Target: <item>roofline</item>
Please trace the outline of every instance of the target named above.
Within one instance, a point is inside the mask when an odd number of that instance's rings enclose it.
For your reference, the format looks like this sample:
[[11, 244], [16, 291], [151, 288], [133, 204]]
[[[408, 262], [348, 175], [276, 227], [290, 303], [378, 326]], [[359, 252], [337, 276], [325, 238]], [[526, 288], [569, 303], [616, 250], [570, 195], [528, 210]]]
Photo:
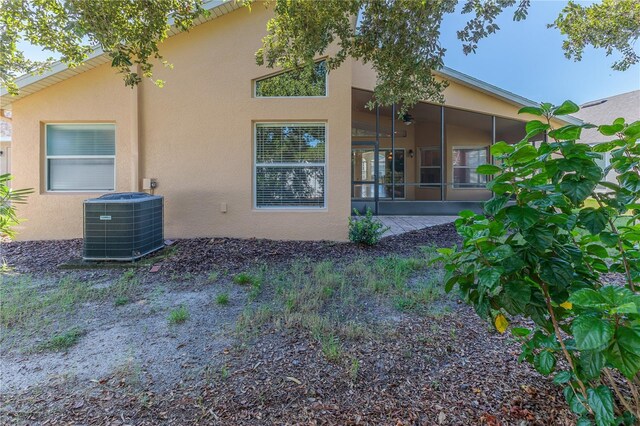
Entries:
[[[56, 80], [39, 88], [34, 91], [24, 94], [22, 93], [17, 96], [11, 96], [6, 88], [0, 88], [1, 105], [3, 109], [11, 110], [11, 104], [16, 101], [49, 86], [95, 67], [109, 61], [107, 54], [100, 48], [96, 47], [81, 64], [73, 68], [64, 63], [59, 61], [54, 63], [44, 72], [37, 74], [29, 73], [16, 78], [15, 82], [20, 92], [25, 88], [35, 84], [44, 83], [46, 79]], [[203, 5], [204, 9], [213, 13], [208, 17], [199, 17], [194, 24], [193, 27], [197, 26], [237, 9], [241, 7], [240, 3], [234, 0], [208, 0]], [[171, 16], [167, 21], [171, 28], [169, 31], [169, 38], [181, 32], [174, 25], [175, 19]], [[68, 76], [55, 76], [67, 71], [74, 71]], [[80, 68], [91, 62], [91, 67]]]
[[[444, 66], [438, 70], [434, 70], [434, 73], [438, 74], [447, 79], [473, 88], [485, 93], [499, 98], [513, 105], [523, 107], [528, 106], [539, 107], [540, 103], [534, 101], [483, 81], [463, 73], [448, 67]], [[556, 117], [556, 118], [569, 124], [579, 125], [583, 124], [583, 121], [570, 115]]]

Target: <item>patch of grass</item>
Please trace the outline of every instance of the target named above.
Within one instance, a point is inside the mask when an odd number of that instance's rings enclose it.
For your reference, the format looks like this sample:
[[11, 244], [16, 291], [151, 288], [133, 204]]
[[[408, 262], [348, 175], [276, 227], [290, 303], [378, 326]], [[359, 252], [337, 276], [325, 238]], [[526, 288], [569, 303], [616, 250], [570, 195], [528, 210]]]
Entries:
[[351, 361], [349, 368], [349, 377], [350, 377], [352, 381], [356, 381], [360, 368], [360, 361], [356, 358], [352, 358]]
[[66, 351], [73, 346], [77, 344], [80, 339], [86, 332], [80, 329], [74, 328], [63, 333], [57, 334], [53, 336], [47, 341], [40, 345], [37, 349], [42, 350], [54, 351], [59, 352]]
[[235, 284], [242, 285], [252, 285], [257, 281], [257, 277], [256, 277], [250, 273], [246, 272], [240, 272], [233, 277], [233, 281]]
[[185, 322], [191, 317], [188, 310], [185, 306], [181, 306], [169, 312], [168, 321], [171, 324], [180, 324]]
[[342, 355], [342, 346], [339, 339], [335, 335], [329, 334], [325, 334], [319, 337], [319, 341], [323, 355], [330, 362], [337, 362], [341, 359]]
[[207, 281], [209, 282], [213, 282], [217, 281], [220, 277], [220, 272], [215, 270], [213, 270], [209, 272], [207, 276]]
[[70, 313], [81, 303], [100, 296], [100, 291], [93, 288], [87, 283], [76, 281], [70, 278], [63, 278], [52, 286], [42, 287], [32, 281], [30, 277], [21, 276], [3, 279], [2, 285], [0, 285], [0, 326], [13, 327], [36, 323], [44, 318], [60, 313]]
[[226, 306], [229, 304], [230, 300], [229, 294], [227, 293], [221, 293], [216, 296], [216, 302], [217, 304], [222, 306]]
[[124, 296], [119, 296], [115, 298], [114, 304], [116, 307], [123, 306], [129, 303], [130, 301], [130, 299], [128, 297]]

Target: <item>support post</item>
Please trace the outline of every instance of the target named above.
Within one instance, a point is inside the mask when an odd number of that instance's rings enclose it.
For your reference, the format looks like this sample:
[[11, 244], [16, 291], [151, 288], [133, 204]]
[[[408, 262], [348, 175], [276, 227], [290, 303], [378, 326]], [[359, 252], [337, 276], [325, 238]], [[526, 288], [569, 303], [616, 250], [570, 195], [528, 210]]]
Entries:
[[444, 123], [445, 113], [444, 106], [441, 106], [440, 122], [441, 126], [440, 133], [440, 180], [441, 184], [440, 186], [441, 192], [440, 197], [441, 201], [445, 201], [445, 189], [446, 185], [445, 178], [445, 128]]
[[392, 105], [391, 140], [391, 182], [392, 186], [391, 195], [392, 201], [395, 201], [395, 125], [396, 105], [394, 102]]

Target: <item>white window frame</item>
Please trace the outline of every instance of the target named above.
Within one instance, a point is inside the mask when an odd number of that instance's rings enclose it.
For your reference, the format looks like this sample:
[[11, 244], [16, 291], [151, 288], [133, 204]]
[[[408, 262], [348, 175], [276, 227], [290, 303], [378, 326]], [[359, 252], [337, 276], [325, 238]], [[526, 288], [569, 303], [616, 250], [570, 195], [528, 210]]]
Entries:
[[486, 189], [486, 185], [489, 181], [487, 175], [481, 175], [486, 177], [487, 181], [483, 186], [458, 186], [461, 184], [455, 182], [455, 169], [477, 169], [477, 167], [467, 166], [457, 166], [453, 165], [454, 153], [457, 150], [485, 150], [487, 156], [488, 157], [484, 160], [490, 162], [485, 164], [491, 164], [490, 144], [485, 146], [452, 146], [451, 164], [452, 176], [452, 188], [458, 190], [474, 190], [474, 191]]
[[[307, 122], [303, 121], [291, 122], [261, 122], [253, 122], [253, 157], [252, 166], [253, 182], [252, 186], [253, 196], [253, 208], [257, 211], [285, 211], [289, 210], [300, 211], [326, 211], [328, 207], [327, 197], [328, 191], [328, 177], [327, 173], [328, 167], [328, 154], [329, 134], [328, 123], [320, 121]], [[323, 188], [323, 207], [313, 206], [258, 206], [257, 193], [257, 174], [256, 172], [258, 167], [293, 167], [307, 166], [318, 167], [323, 167], [324, 171]], [[302, 127], [314, 125], [323, 125], [325, 129], [324, 163], [257, 163], [257, 128], [261, 126]]]
[[[45, 177], [45, 192], [50, 193], [111, 193], [116, 192], [117, 184], [116, 165], [117, 145], [117, 129], [115, 123], [105, 122], [49, 122], [44, 124], [44, 143], [45, 165], [44, 169]], [[112, 155], [48, 155], [48, 141], [47, 130], [50, 125], [91, 125], [93, 124], [106, 124], [113, 125], [114, 129], [114, 151], [116, 154]], [[49, 184], [49, 159], [113, 159], [114, 163], [113, 170], [113, 184], [114, 188], [110, 190], [51, 190]]]
[[[420, 158], [418, 170], [419, 188], [440, 188], [442, 184], [442, 164], [443, 160], [440, 146], [435, 146], [431, 147], [419, 147], [419, 152]], [[433, 151], [440, 152], [440, 166], [424, 166], [422, 163], [422, 151]], [[440, 182], [431, 184], [422, 182], [422, 169], [440, 169], [440, 174], [439, 178]]]
[[[328, 69], [326, 69], [325, 76], [325, 94], [318, 96], [258, 96], [257, 91], [258, 82], [289, 72], [296, 71], [291, 69], [285, 69], [280, 71], [264, 76], [254, 79], [252, 83], [253, 89], [253, 97], [256, 99], [311, 99], [318, 98], [316, 99], [327, 98], [329, 95], [329, 79], [328, 81], [329, 74]], [[328, 58], [321, 58], [323, 59], [316, 60], [313, 64], [317, 64], [324, 61], [326, 63]]]

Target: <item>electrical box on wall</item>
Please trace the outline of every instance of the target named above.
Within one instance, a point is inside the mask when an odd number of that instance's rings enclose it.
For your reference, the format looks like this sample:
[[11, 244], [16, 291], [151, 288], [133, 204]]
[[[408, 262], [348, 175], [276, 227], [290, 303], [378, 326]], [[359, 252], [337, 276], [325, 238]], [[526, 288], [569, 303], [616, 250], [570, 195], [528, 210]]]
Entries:
[[143, 182], [142, 187], [143, 190], [149, 190], [154, 189], [157, 187], [157, 183], [156, 179], [152, 178], [143, 178]]

